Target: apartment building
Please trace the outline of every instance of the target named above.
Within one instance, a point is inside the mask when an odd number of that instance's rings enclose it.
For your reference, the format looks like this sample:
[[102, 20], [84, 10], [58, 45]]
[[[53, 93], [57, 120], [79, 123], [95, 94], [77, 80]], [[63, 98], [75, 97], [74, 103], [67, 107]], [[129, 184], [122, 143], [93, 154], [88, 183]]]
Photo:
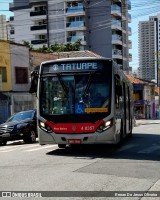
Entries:
[[7, 40], [7, 27], [6, 16], [4, 15], [0, 15], [0, 39], [3, 40]]
[[143, 21], [139, 22], [139, 62], [141, 70], [141, 78], [151, 81], [152, 80], [156, 80], [154, 81], [158, 84], [160, 81], [158, 74], [159, 55], [158, 53], [160, 49], [160, 14], [156, 16], [150, 16], [148, 21]]
[[127, 0], [114, 0], [100, 1], [98, 2], [94, 0], [47, 0], [42, 1], [30, 0], [26, 0], [22, 1], [14, 0], [12, 4], [10, 4], [10, 10], [14, 12], [14, 19], [11, 23], [12, 27], [14, 27], [14, 41], [20, 43], [24, 40], [30, 42], [34, 48], [38, 48], [43, 45], [51, 45], [55, 43], [59, 43], [76, 42], [79, 38], [81, 41], [81, 50], [89, 50], [105, 57], [113, 58], [123, 70], [128, 71], [129, 69], [129, 59], [131, 62], [131, 56], [129, 56], [129, 48], [131, 48], [131, 41], [128, 40], [129, 35], [131, 35], [131, 30], [128, 24], [131, 20], [131, 16], [127, 13], [131, 8], [131, 2]]

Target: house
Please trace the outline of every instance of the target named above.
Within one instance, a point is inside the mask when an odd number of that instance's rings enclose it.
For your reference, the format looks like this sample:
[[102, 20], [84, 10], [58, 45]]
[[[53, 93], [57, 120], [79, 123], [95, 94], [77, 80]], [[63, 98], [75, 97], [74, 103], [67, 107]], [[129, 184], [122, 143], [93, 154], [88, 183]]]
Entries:
[[30, 51], [30, 61], [31, 69], [34, 70], [34, 68], [38, 66], [43, 62], [49, 60], [53, 60], [61, 58], [70, 58], [74, 57], [72, 58], [79, 57], [94, 57], [98, 58], [103, 57], [93, 52], [88, 50], [83, 50], [85, 51], [76, 51], [62, 52], [48, 53], [42, 53], [34, 51]]
[[[16, 112], [33, 108], [33, 99], [32, 95], [28, 93], [30, 85], [29, 77], [30, 71], [29, 54], [29, 50], [26, 46], [7, 41], [1, 40], [0, 41], [0, 47], [1, 51], [0, 58], [0, 77], [1, 75], [0, 81], [1, 90], [0, 92], [7, 97], [4, 102], [0, 98], [1, 102], [1, 106], [6, 108], [5, 111], [8, 114], [4, 115], [3, 119], [0, 119], [0, 123], [1, 123], [7, 119], [10, 115]], [[8, 107], [6, 107], [6, 101], [7, 101], [7, 103]]]
[[155, 97], [156, 111], [156, 118], [160, 119], [160, 87], [157, 87], [156, 85], [155, 90]]
[[134, 105], [135, 117], [139, 119], [139, 118], [146, 119], [152, 119], [156, 118], [156, 111], [155, 94], [155, 83], [138, 78], [133, 77], [135, 76], [128, 75], [127, 76], [129, 80], [133, 85], [133, 93]]

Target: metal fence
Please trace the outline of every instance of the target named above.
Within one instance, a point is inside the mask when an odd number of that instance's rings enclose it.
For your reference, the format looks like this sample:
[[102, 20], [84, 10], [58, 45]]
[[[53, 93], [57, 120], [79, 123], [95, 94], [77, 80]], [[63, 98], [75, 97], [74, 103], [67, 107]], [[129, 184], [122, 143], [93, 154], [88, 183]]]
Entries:
[[30, 94], [12, 94], [11, 101], [11, 114], [22, 111], [27, 110], [34, 109], [34, 97]]

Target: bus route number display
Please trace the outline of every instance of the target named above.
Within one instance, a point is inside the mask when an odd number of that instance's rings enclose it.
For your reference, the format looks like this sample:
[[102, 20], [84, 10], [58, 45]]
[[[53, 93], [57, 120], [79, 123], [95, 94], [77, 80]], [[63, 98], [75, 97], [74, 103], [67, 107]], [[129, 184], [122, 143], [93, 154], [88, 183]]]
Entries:
[[72, 62], [70, 63], [62, 63], [48, 64], [43, 67], [43, 73], [48, 73], [46, 72], [51, 73], [64, 72], [77, 71], [89, 71], [102, 70], [103, 65], [101, 64], [103, 63], [95, 62], [80, 62], [74, 63], [76, 62]]

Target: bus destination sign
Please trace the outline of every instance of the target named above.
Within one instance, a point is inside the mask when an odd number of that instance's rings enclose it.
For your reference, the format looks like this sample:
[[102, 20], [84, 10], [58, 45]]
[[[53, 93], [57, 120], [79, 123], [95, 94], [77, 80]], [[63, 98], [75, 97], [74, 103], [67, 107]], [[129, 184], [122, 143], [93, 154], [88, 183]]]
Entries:
[[102, 70], [103, 65], [101, 64], [103, 63], [91, 62], [76, 62], [78, 63], [73, 62], [71, 63], [63, 63], [49, 64], [48, 66], [48, 64], [43, 67], [43, 73], [53, 73], [62, 72], [83, 71], [89, 71]]

